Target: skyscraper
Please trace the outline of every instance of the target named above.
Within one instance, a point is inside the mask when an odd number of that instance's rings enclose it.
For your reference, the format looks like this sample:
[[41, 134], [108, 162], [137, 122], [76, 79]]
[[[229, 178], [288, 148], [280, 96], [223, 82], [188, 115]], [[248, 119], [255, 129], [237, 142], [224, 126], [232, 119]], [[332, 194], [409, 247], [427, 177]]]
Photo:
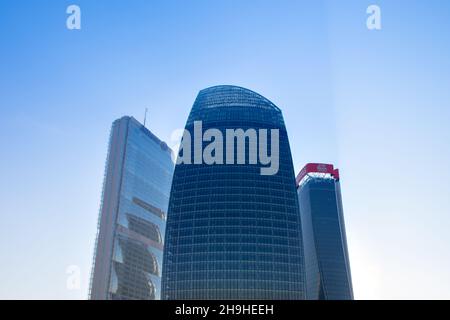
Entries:
[[173, 171], [172, 153], [168, 146], [132, 117], [123, 117], [113, 123], [111, 133], [105, 173], [95, 252], [91, 278], [90, 299], [160, 299], [162, 257], [163, 243], [165, 231], [166, 214]]
[[[162, 285], [163, 299], [304, 299], [303, 259], [301, 227], [293, 166], [288, 138], [281, 110], [263, 96], [244, 88], [233, 86], [217, 86], [200, 91], [187, 121], [186, 129], [192, 137], [195, 133], [196, 123], [201, 122], [204, 130], [218, 130], [225, 136], [228, 129], [257, 130], [279, 130], [279, 167], [274, 175], [262, 175], [260, 166], [250, 162], [246, 164], [234, 164], [179, 163], [175, 168], [168, 214]], [[248, 158], [254, 150], [250, 146], [251, 135], [246, 136], [244, 156]], [[235, 158], [236, 146], [227, 147], [225, 152], [231, 152]], [[189, 154], [196, 152], [188, 149]], [[183, 149], [183, 158], [187, 151]]]
[[306, 283], [306, 297], [310, 300], [353, 300], [353, 292], [344, 220], [338, 169], [334, 169], [333, 165], [312, 163], [306, 165], [297, 177], [300, 211], [303, 231]]

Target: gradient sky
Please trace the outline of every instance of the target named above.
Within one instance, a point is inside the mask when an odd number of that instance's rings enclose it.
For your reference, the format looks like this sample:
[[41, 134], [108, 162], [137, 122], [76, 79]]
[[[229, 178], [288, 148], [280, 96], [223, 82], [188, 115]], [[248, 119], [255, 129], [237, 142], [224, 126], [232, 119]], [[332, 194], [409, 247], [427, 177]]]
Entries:
[[[87, 295], [109, 131], [113, 119], [130, 114], [142, 122], [145, 108], [149, 107], [148, 128], [172, 146], [171, 132], [183, 126], [199, 89], [220, 84], [235, 84], [257, 91], [274, 102], [283, 110], [297, 172], [307, 162], [332, 162], [341, 169], [343, 198], [355, 295], [357, 299], [450, 299], [450, 41], [450, 1], [362, 0], [344, 1], [193, 0], [187, 1], [109, 0], [35, 1], [1, 0], [0, 5], [0, 192], [0, 298], [65, 299], [85, 299]], [[82, 13], [82, 30], [70, 32], [66, 27], [66, 7], [71, 4], [80, 5]], [[366, 8], [371, 4], [380, 5], [382, 12], [382, 31], [369, 31], [366, 27]], [[66, 268], [71, 265], [80, 266], [81, 289], [68, 290]]]

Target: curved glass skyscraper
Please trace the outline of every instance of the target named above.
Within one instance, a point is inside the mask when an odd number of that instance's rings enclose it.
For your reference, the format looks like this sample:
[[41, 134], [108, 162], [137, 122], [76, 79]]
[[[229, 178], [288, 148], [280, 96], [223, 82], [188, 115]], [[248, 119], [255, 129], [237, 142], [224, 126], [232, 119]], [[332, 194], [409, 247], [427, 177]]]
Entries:
[[[238, 149], [239, 142], [233, 146], [227, 145], [224, 152], [228, 160], [230, 151], [235, 158], [246, 157], [245, 165], [227, 162], [211, 164], [194, 162], [177, 164], [175, 169], [168, 211], [162, 281], [162, 299], [303, 299], [305, 295], [301, 227], [294, 172], [289, 144], [282, 113], [271, 101], [252, 91], [237, 86], [216, 86], [201, 91], [194, 104], [186, 125], [186, 130], [192, 137], [197, 134], [195, 125], [201, 122], [203, 132], [216, 129], [226, 136], [229, 129], [246, 131], [244, 156]], [[279, 157], [279, 166], [274, 175], [261, 174], [261, 165], [250, 161], [256, 151], [251, 143], [251, 130], [272, 132], [274, 128], [279, 134], [279, 153], [271, 155]], [[191, 150], [182, 150], [183, 156], [196, 153], [194, 142]], [[270, 151], [276, 140], [267, 138]], [[208, 146], [204, 139], [200, 147]]]

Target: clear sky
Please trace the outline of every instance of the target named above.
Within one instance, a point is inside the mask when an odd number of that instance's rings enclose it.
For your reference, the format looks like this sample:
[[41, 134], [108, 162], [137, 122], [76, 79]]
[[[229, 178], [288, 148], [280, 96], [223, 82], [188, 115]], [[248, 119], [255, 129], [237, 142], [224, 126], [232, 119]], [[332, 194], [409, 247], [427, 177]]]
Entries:
[[[130, 114], [142, 122], [145, 108], [149, 107], [148, 128], [172, 146], [171, 132], [183, 126], [199, 89], [220, 84], [235, 84], [254, 90], [270, 99], [283, 110], [297, 172], [307, 162], [332, 162], [341, 169], [343, 197], [355, 296], [359, 299], [450, 298], [450, 41], [450, 1], [358, 0], [336, 1], [200, 0], [179, 1], [116, 0], [27, 1], [1, 0], [0, 5], [0, 193], [0, 298], [86, 299], [87, 295], [109, 131], [113, 119]], [[79, 4], [82, 14], [81, 30], [67, 30], [65, 9], [71, 4]], [[371, 31], [366, 28], [366, 8], [375, 3], [381, 8], [382, 30]], [[66, 269], [73, 264], [81, 269], [81, 289], [68, 290]]]

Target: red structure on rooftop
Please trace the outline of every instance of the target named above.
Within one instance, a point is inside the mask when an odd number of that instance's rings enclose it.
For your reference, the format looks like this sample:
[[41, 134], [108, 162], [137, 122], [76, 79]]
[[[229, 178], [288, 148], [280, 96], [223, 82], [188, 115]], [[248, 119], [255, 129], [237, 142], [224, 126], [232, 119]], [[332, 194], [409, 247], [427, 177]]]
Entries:
[[307, 163], [297, 176], [296, 181], [297, 188], [298, 187], [300, 183], [305, 177], [306, 176], [311, 173], [328, 174], [336, 180], [339, 181], [340, 177], [339, 176], [339, 169], [335, 169], [333, 165], [332, 164], [312, 163]]

